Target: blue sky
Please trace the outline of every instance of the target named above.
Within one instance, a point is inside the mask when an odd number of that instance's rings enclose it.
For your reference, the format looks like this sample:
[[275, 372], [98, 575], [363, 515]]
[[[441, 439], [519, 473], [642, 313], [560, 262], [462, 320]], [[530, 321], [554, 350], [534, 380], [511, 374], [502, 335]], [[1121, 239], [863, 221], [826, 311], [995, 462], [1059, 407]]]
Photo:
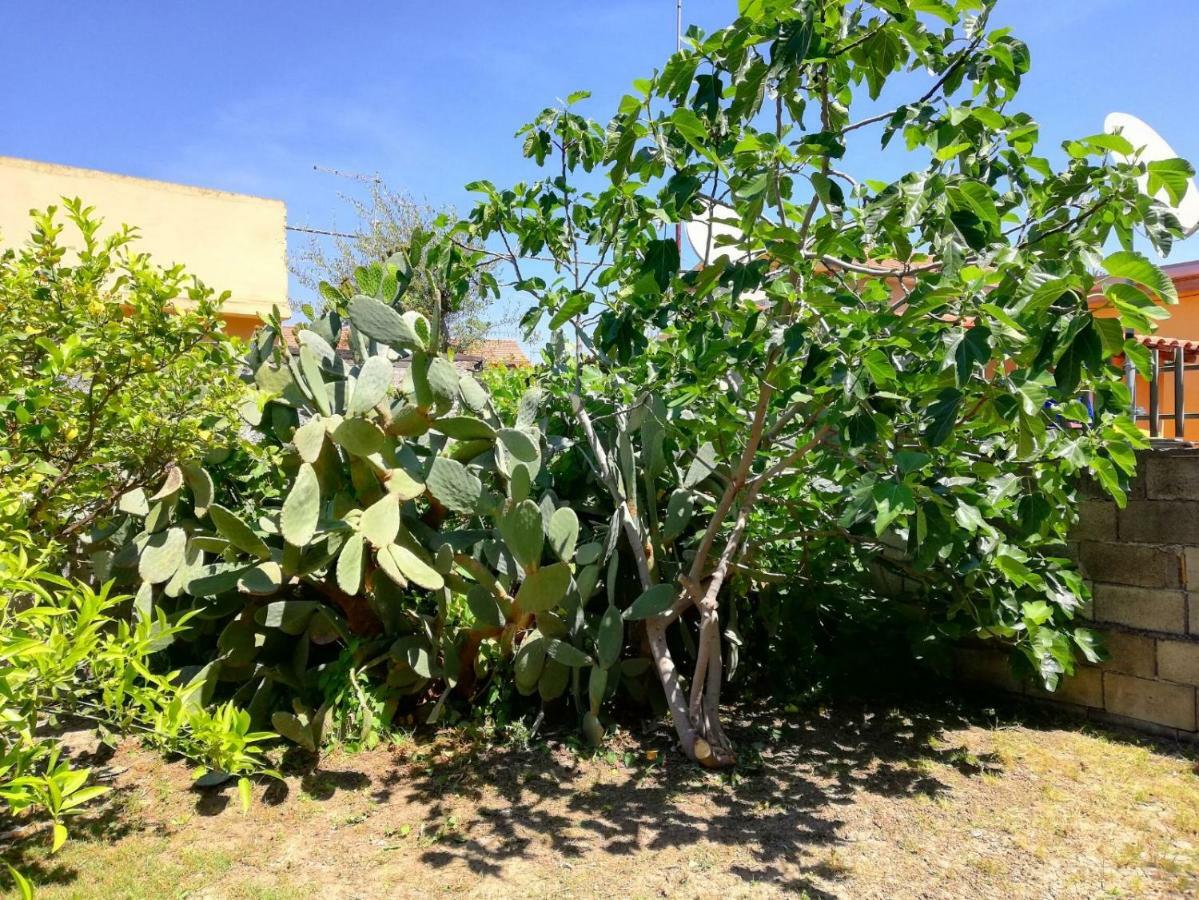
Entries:
[[[5, 7], [0, 52], [0, 153], [281, 198], [293, 225], [346, 228], [353, 224], [337, 195], [349, 185], [313, 166], [382, 175], [390, 184], [436, 203], [468, 204], [462, 184], [481, 177], [505, 184], [528, 174], [511, 133], [539, 110], [580, 87], [593, 91], [585, 111], [604, 121], [632, 81], [662, 62], [674, 47], [674, 0], [465, 0], [374, 2], [121, 0], [113, 3], [9, 3]], [[1030, 47], [1034, 63], [1019, 105], [1041, 121], [1043, 150], [1101, 130], [1106, 112], [1131, 111], [1155, 125], [1183, 156], [1199, 160], [1199, 125], [1192, 62], [1199, 23], [1198, 0], [1001, 0], [994, 23], [1009, 24]], [[685, 20], [711, 30], [734, 16], [736, 0], [685, 0]], [[1174, 251], [1170, 261], [1199, 257], [1199, 235]]]

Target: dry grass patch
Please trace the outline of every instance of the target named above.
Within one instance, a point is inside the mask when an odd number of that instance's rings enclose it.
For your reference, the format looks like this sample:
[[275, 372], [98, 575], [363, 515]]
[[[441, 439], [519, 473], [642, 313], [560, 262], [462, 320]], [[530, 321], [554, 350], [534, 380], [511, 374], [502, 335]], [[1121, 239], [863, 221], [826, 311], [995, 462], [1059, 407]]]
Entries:
[[590, 756], [554, 740], [533, 747], [489, 749], [448, 731], [431, 741], [354, 755], [336, 753], [280, 784], [259, 787], [253, 809], [243, 816], [230, 791], [191, 792], [186, 770], [127, 745], [107, 764], [119, 771], [112, 803], [56, 857], [28, 856], [22, 861], [45, 897], [241, 897], [250, 898], [420, 896], [609, 896], [1010, 897], [1187, 896], [1199, 891], [1199, 790], [1191, 750], [1047, 719], [965, 718], [953, 705], [901, 709], [842, 704], [791, 716], [752, 710], [738, 722], [744, 763], [736, 772], [718, 775], [695, 769], [669, 750], [668, 732], [620, 733], [610, 752]]

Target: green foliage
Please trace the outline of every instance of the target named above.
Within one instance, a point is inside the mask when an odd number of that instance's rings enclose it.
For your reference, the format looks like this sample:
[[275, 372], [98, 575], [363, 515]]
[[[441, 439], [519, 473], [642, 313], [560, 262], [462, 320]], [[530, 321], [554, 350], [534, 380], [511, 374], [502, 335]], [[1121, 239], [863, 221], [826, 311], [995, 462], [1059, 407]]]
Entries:
[[[431, 235], [443, 240], [449, 224], [454, 218], [452, 209], [437, 210], [387, 186], [379, 177], [349, 176], [366, 185], [365, 196], [343, 195], [354, 217], [353, 233], [330, 236], [316, 236], [300, 251], [291, 269], [302, 285], [319, 292], [320, 299], [311, 317], [331, 311], [345, 312], [345, 302], [351, 298], [353, 284], [372, 296], [378, 281], [369, 275], [398, 253], [417, 259], [422, 245]], [[429, 318], [436, 306], [443, 317], [443, 346], [466, 347], [485, 336], [490, 326], [488, 318], [488, 286], [491, 280], [485, 266], [472, 275], [469, 289], [454, 293], [451, 303], [438, 288], [437, 273], [418, 265], [414, 280], [407, 284], [405, 303], [408, 308]]]
[[[746, 652], [767, 686], [779, 681], [764, 660], [785, 657], [792, 634], [768, 626], [766, 610], [806, 605], [812, 594], [826, 598], [821, 615], [837, 617], [836, 599], [850, 592], [870, 605], [903, 611], [892, 627], [921, 654], [967, 634], [1011, 642], [1024, 668], [1051, 689], [1073, 669], [1075, 654], [1094, 656], [1092, 634], [1074, 621], [1087, 590], [1062, 552], [1082, 477], [1091, 476], [1120, 501], [1143, 437], [1125, 414], [1130, 402], [1112, 358], [1124, 354], [1145, 363], [1123, 329], [1150, 330], [1175, 296], [1170, 280], [1132, 245], [1137, 233], [1165, 252], [1179, 232], [1171, 213], [1137, 188], [1146, 165], [1112, 163], [1110, 135], [1068, 142], [1062, 170], [1037, 153], [1038, 125], [1012, 103], [1030, 63], [1027, 48], [1005, 29], [989, 29], [990, 2], [825, 4], [765, 1], [740, 4], [737, 21], [710, 35], [690, 30], [685, 47], [626, 97], [606, 128], [567, 108], [547, 110], [523, 131], [526, 155], [547, 174], [504, 189], [478, 181], [479, 203], [460, 228], [466, 238], [495, 244], [534, 304], [524, 322], [559, 329], [545, 386], [568, 452], [549, 461], [557, 492], [585, 502], [589, 514], [625, 530], [632, 559], [607, 575], [608, 590], [626, 596], [672, 585], [674, 603], [647, 601], [646, 631], [682, 744], [705, 761], [730, 759], [713, 698]], [[690, 269], [658, 225], [705, 216], [730, 219], [744, 237], [722, 242]], [[891, 110], [854, 115], [897, 75], [928, 72], [931, 83]], [[880, 146], [887, 171], [909, 172], [886, 182], [852, 171], [855, 145]], [[1180, 161], [1149, 173], [1166, 188], [1189, 168]], [[695, 660], [688, 686], [675, 675], [679, 653]], [[734, 610], [747, 614], [756, 645], [746, 646]], [[551, 256], [551, 278], [526, 258]]]
[[[1003, 641], [1049, 689], [1095, 650], [1093, 635], [1074, 620], [1087, 591], [1062, 551], [1085, 476], [1120, 500], [1144, 438], [1124, 413], [1130, 402], [1114, 357], [1145, 361], [1124, 329], [1149, 329], [1175, 295], [1169, 279], [1132, 245], [1137, 234], [1165, 250], [1180, 231], [1169, 212], [1137, 187], [1146, 165], [1111, 163], [1111, 136], [1067, 142], [1062, 170], [1037, 154], [1037, 125], [1012, 102], [1029, 64], [1027, 49], [1005, 29], [989, 30], [990, 3], [887, 0], [852, 5], [753, 0], [725, 30], [689, 33], [686, 47], [626, 97], [606, 128], [567, 108], [547, 110], [521, 132], [525, 154], [546, 176], [503, 189], [478, 181], [479, 202], [459, 224], [414, 232], [403, 248], [322, 289], [327, 313], [308, 322], [293, 353], [276, 318], [255, 336], [245, 362], [248, 397], [239, 412], [256, 437], [217, 470], [186, 447], [156, 481], [115, 494], [87, 538], [97, 579], [136, 593], [129, 635], [144, 634], [156, 666], [178, 671], [192, 701], [153, 727], [202, 742], [205, 752], [248, 752], [266, 725], [309, 751], [328, 739], [371, 745], [398, 719], [433, 723], [519, 700], [572, 710], [589, 741], [602, 741], [607, 708], [634, 702], [670, 712], [684, 752], [707, 766], [734, 760], [720, 721], [721, 686], [748, 668], [759, 690], [784, 692], [813, 632], [907, 644], [922, 658], [964, 635]], [[511, 270], [515, 289], [533, 301], [524, 325], [555, 332], [535, 387], [522, 372], [461, 373], [448, 354], [444, 315], [479, 290], [498, 295], [497, 265]], [[733, 219], [743, 235], [691, 267], [661, 226], [708, 215]], [[890, 182], [849, 173], [860, 141], [881, 142]], [[879, 115], [873, 102], [928, 76], [911, 99]], [[1154, 167], [1154, 184], [1176, 190], [1181, 165]], [[208, 730], [183, 714], [219, 705]]]
[[100, 218], [76, 199], [63, 204], [72, 232], [66, 236], [56, 208], [32, 214], [33, 232], [27, 244], [0, 255], [0, 366], [6, 374], [0, 400], [0, 517], [13, 527], [26, 528], [41, 541], [70, 542], [106, 516], [122, 493], [159, 483], [172, 464], [229, 444], [236, 435], [235, 408], [241, 387], [236, 378], [234, 345], [223, 334], [219, 311], [223, 299], [184, 273], [183, 267], [159, 268], [136, 250], [136, 231], [125, 227], [102, 237]]
[[243, 799], [249, 790], [248, 776], [268, 773], [259, 744], [274, 735], [251, 732], [248, 715], [227, 704], [210, 710], [200, 705], [204, 679], [185, 680], [180, 672], [153, 674], [150, 669], [153, 653], [187, 623], [168, 624], [164, 617], [138, 616], [132, 624], [120, 614], [130, 598], [112, 593], [109, 584], [95, 589], [52, 573], [30, 553], [30, 535], [10, 532], [0, 536], [0, 805], [10, 813], [43, 816], [50, 822], [51, 851], [57, 851], [67, 838], [69, 821], [108, 788], [90, 783], [91, 773], [62, 759], [58, 742], [50, 735], [54, 727], [77, 719], [92, 723], [104, 734], [133, 733], [145, 735], [150, 743], [195, 762], [201, 779], [237, 777], [241, 780]]
[[[548, 451], [539, 423], [540, 391], [526, 390], [508, 421], [499, 415], [482, 386], [436, 350], [439, 321], [402, 308], [412, 281], [398, 259], [366, 278], [375, 295], [355, 293], [346, 304], [347, 318], [333, 311], [300, 332], [298, 355], [283, 346], [281, 324], [272, 321], [255, 336], [246, 364], [253, 397], [242, 411], [261, 454], [279, 459], [285, 485], [276, 496], [245, 496], [238, 511], [211, 502], [199, 470], [159, 495], [160, 512], [144, 503], [121, 503], [122, 518], [91, 537], [120, 583], [136, 590], [143, 613], [174, 625], [163, 639], [165, 657], [203, 673], [206, 682], [299, 746], [316, 751], [324, 738], [365, 745], [376, 743], [400, 712], [430, 722], [462, 711], [462, 703], [487, 691], [491, 678], [515, 677], [518, 690], [551, 701], [569, 694], [579, 710], [591, 709], [573, 669], [596, 666], [590, 650], [607, 603], [590, 604], [599, 587], [595, 573], [613, 551], [605, 523], [584, 526], [573, 511], [558, 504], [543, 462]], [[429, 243], [424, 260], [462, 290], [471, 282], [455, 274], [475, 263], [452, 242]], [[625, 652], [620, 642], [604, 656], [604, 668], [616, 667]], [[331, 351], [346, 335], [348, 358]]]

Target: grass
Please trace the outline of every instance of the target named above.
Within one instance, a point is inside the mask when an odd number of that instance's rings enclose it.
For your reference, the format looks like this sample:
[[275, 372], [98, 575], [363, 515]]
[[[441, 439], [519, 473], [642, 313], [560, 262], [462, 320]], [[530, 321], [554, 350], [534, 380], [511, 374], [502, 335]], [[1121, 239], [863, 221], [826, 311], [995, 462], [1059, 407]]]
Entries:
[[290, 775], [285, 785], [256, 787], [256, 804], [243, 816], [231, 791], [189, 792], [188, 773], [130, 745], [108, 764], [124, 768], [110, 803], [53, 858], [35, 845], [19, 861], [44, 898], [189, 897], [292, 898], [400, 895], [599, 896], [1019, 897], [1192, 896], [1199, 892], [1199, 787], [1192, 750], [1042, 717], [1024, 719], [964, 714], [953, 705], [897, 709], [845, 704], [831, 709], [784, 714], [759, 709], [742, 716], [736, 730], [749, 765], [732, 775], [699, 771], [670, 751], [666, 732], [616, 735], [612, 754], [581, 754], [553, 740], [526, 748], [473, 746], [451, 732], [430, 741], [323, 759], [318, 770]]

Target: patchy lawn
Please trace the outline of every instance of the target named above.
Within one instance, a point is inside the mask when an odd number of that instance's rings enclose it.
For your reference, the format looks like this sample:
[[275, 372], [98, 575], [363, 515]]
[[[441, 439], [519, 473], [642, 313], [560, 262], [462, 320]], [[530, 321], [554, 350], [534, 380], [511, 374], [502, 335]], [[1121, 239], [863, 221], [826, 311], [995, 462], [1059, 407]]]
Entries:
[[478, 748], [454, 734], [360, 754], [337, 753], [281, 784], [258, 786], [251, 812], [242, 815], [233, 790], [189, 791], [189, 771], [129, 744], [107, 761], [116, 788], [105, 810], [75, 827], [72, 840], [54, 858], [33, 850], [17, 861], [39, 886], [39, 897], [162, 897], [333, 898], [442, 895], [501, 896], [996, 897], [1194, 896], [1199, 890], [1199, 789], [1193, 750], [1024, 712], [1024, 719], [962, 714], [956, 705], [895, 709], [847, 704], [790, 714], [746, 712], [735, 730], [745, 758], [738, 772], [720, 775], [697, 770], [670, 751], [666, 731], [617, 735], [610, 753], [582, 756], [554, 738], [527, 748]]

